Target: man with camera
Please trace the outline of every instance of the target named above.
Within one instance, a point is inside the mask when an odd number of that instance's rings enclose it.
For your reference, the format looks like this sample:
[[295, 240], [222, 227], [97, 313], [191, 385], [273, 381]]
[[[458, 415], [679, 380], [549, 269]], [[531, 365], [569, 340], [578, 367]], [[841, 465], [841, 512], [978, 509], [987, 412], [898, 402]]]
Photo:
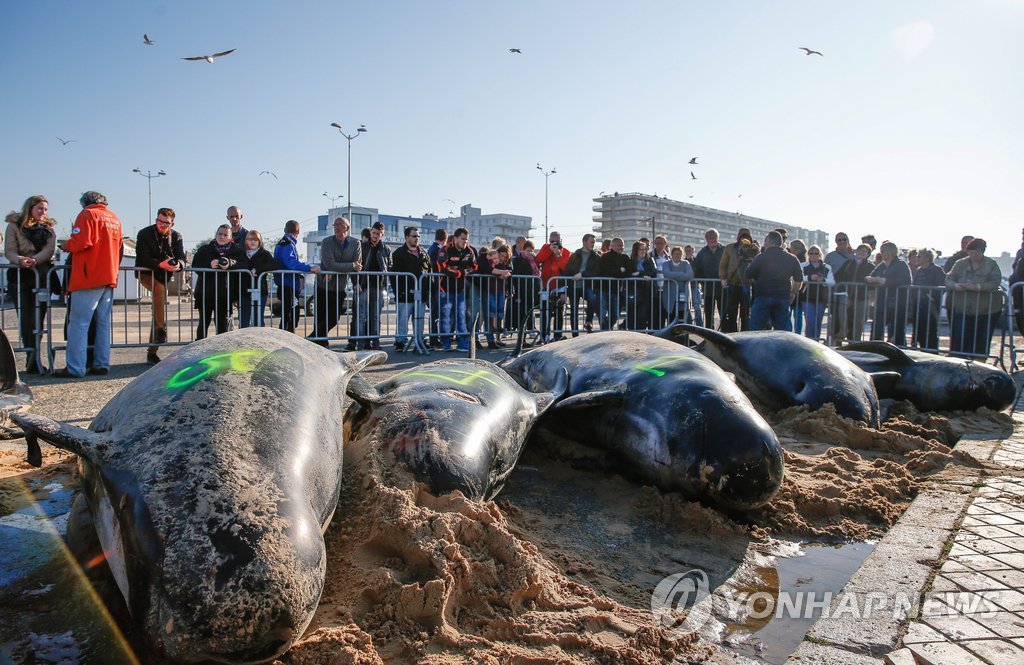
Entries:
[[136, 242], [136, 267], [143, 268], [150, 272], [138, 272], [138, 279], [152, 294], [152, 325], [149, 341], [151, 345], [147, 350], [147, 363], [156, 364], [160, 359], [157, 353], [158, 345], [167, 342], [166, 313], [166, 289], [173, 273], [182, 270], [186, 260], [181, 233], [173, 230], [175, 212], [170, 208], [159, 208], [154, 224], [146, 227], [138, 232]]
[[[551, 319], [553, 314], [555, 330], [562, 331], [564, 305], [567, 300], [565, 293], [565, 284], [549, 283], [551, 279], [560, 277], [567, 266], [571, 253], [561, 245], [560, 232], [552, 231], [549, 235], [549, 242], [542, 247], [536, 256], [536, 261], [541, 267], [541, 279], [542, 289], [549, 292], [548, 300], [542, 302], [541, 325], [542, 338], [546, 341], [550, 341]], [[564, 336], [559, 332], [553, 339], [558, 340]]]

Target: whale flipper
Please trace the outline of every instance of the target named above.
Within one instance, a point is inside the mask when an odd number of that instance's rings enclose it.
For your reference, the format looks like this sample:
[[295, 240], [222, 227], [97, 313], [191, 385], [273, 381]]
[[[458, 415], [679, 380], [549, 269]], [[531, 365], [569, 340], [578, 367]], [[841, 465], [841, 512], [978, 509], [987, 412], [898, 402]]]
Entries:
[[377, 388], [372, 385], [363, 377], [356, 375], [350, 380], [346, 389], [346, 394], [352, 399], [364, 407], [370, 407], [381, 404], [383, 400]]
[[41, 456], [38, 444], [38, 438], [57, 447], [76, 454], [94, 463], [98, 463], [109, 444], [107, 437], [102, 434], [33, 414], [20, 413], [12, 415], [12, 419], [25, 431], [29, 453], [28, 462], [37, 468], [41, 463]]
[[601, 407], [619, 408], [625, 403], [625, 396], [622, 390], [609, 389], [589, 391], [573, 395], [556, 403], [553, 410], [560, 411]]
[[880, 396], [892, 394], [897, 384], [903, 377], [898, 372], [884, 371], [882, 372], [873, 372], [869, 373], [876, 390]]

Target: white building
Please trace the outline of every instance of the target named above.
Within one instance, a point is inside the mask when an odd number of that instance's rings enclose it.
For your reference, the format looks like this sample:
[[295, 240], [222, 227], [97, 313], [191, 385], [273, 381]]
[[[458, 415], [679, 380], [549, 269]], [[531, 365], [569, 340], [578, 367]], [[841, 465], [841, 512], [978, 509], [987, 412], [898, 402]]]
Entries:
[[532, 218], [528, 216], [516, 215], [505, 213], [482, 214], [481, 209], [475, 207], [471, 204], [461, 205], [459, 217], [442, 218], [440, 221], [445, 224], [450, 232], [459, 227], [463, 227], [469, 230], [470, 244], [476, 247], [490, 243], [495, 236], [503, 237], [511, 246], [517, 236], [529, 237], [532, 226]]
[[643, 236], [653, 240], [655, 235], [665, 235], [671, 246], [691, 244], [698, 249], [704, 245], [704, 233], [709, 228], [716, 228], [720, 234], [720, 242], [727, 244], [734, 242], [739, 228], [745, 227], [750, 229], [754, 239], [760, 242], [769, 231], [779, 228], [787, 229], [787, 240], [801, 239], [809, 246], [817, 245], [827, 252], [829, 247], [829, 236], [826, 231], [808, 229], [748, 215], [711, 208], [641, 193], [616, 193], [595, 198], [594, 232], [601, 238], [622, 237], [628, 250], [632, 243]]

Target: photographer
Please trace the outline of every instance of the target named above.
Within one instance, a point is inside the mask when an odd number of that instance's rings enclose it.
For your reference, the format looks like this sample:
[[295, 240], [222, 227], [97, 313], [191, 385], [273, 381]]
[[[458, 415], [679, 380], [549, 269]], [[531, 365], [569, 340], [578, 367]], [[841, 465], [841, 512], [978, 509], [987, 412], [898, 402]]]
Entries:
[[154, 224], [144, 228], [137, 234], [136, 245], [136, 267], [145, 269], [151, 272], [138, 272], [138, 278], [143, 286], [152, 292], [152, 325], [149, 340], [151, 345], [147, 350], [147, 363], [156, 364], [160, 359], [157, 353], [158, 345], [167, 342], [166, 313], [166, 293], [167, 285], [172, 278], [172, 273], [180, 271], [185, 267], [186, 260], [181, 233], [173, 230], [175, 212], [169, 208], [159, 208]]
[[244, 250], [233, 242], [229, 224], [219, 226], [214, 240], [198, 248], [193, 256], [193, 268], [199, 269], [194, 300], [195, 306], [199, 311], [199, 320], [195, 340], [203, 339], [207, 334], [211, 318], [215, 315], [215, 328], [217, 335], [228, 330], [228, 319], [230, 299], [229, 282], [231, 269], [246, 269], [248, 265]]
[[[749, 326], [750, 300], [750, 283], [746, 276], [747, 269], [760, 251], [759, 244], [753, 241], [750, 229], [741, 226], [737, 234], [737, 240], [726, 247], [719, 265], [719, 279], [724, 289], [723, 300], [723, 312], [720, 327], [721, 332], [736, 332], [741, 329], [746, 331]], [[737, 314], [739, 318], [739, 328], [737, 324]]]

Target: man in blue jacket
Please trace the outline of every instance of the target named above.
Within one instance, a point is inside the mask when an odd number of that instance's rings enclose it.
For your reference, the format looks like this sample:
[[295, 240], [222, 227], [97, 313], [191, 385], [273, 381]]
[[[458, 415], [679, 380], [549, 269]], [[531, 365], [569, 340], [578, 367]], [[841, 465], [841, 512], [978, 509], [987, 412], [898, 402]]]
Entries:
[[[300, 261], [297, 250], [297, 241], [301, 225], [295, 220], [288, 220], [284, 228], [284, 235], [274, 248], [274, 257], [283, 270], [290, 271], [319, 274], [321, 268]], [[301, 294], [304, 283], [304, 276], [300, 274], [285, 273], [287, 274], [275, 273], [274, 280], [278, 287], [281, 304], [282, 329], [294, 333], [296, 312], [294, 304], [297, 291]]]

